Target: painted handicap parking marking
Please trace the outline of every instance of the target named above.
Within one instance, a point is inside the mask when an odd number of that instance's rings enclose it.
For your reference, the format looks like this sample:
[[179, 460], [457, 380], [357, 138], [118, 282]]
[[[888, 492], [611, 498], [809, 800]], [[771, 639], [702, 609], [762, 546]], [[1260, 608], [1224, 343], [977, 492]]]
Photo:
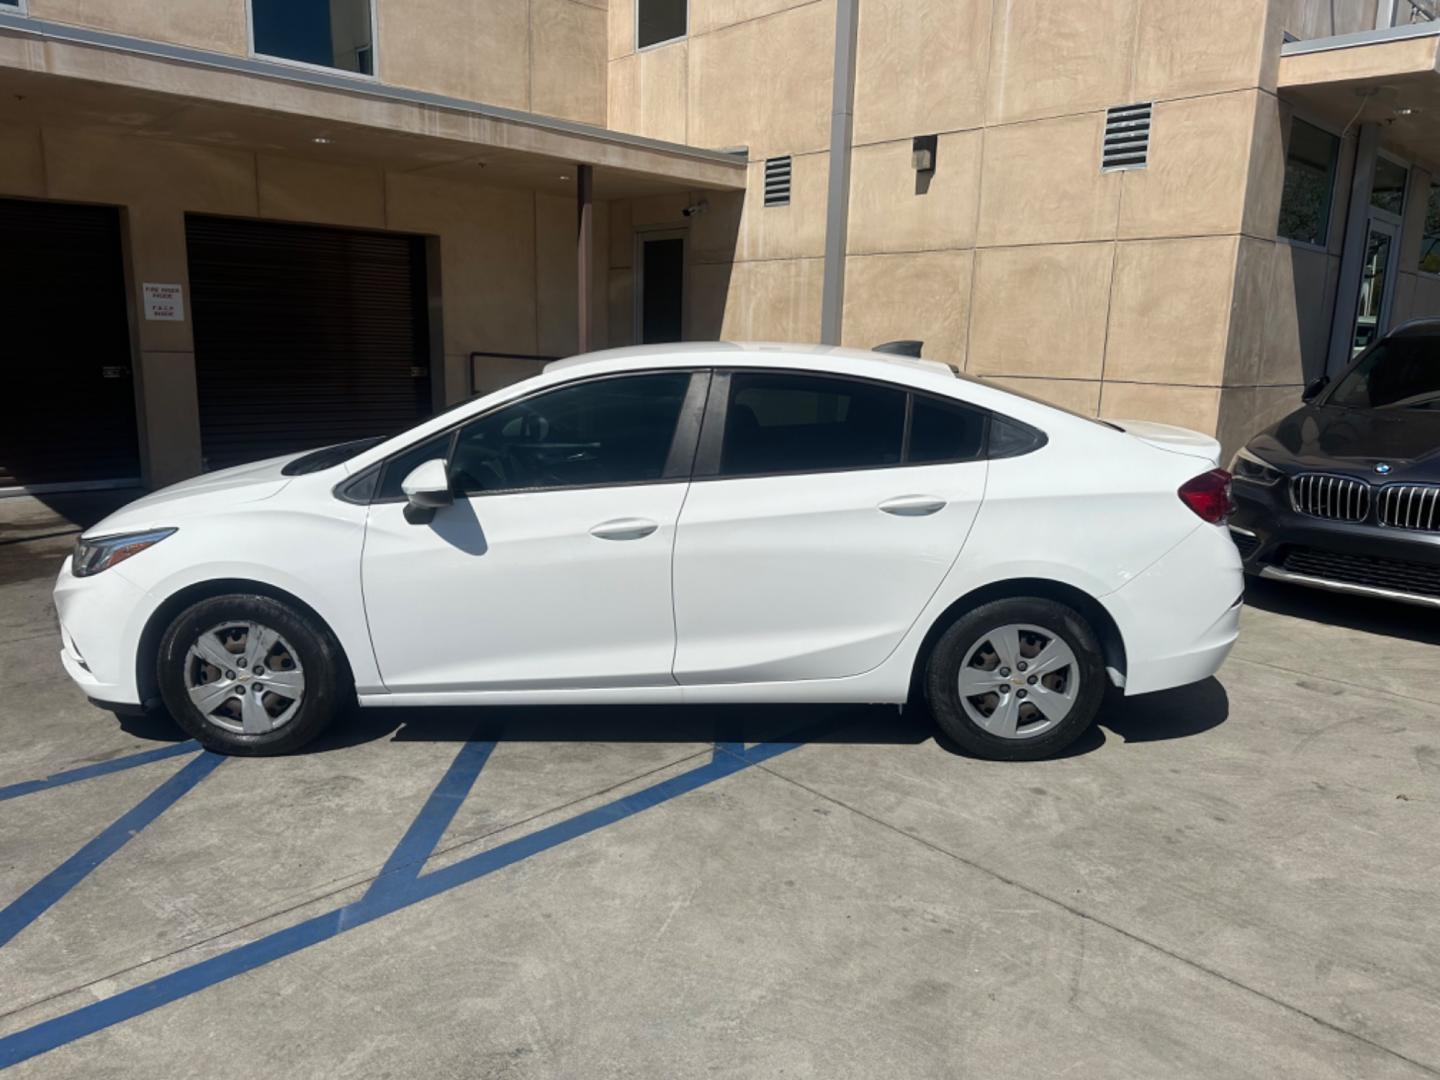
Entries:
[[[448, 891], [762, 763], [810, 740], [797, 734], [792, 741], [764, 743], [717, 742], [708, 762], [642, 789], [425, 874], [420, 872], [497, 747], [493, 739], [465, 742], [364, 895], [360, 899], [7, 1036], [0, 1038], [0, 1070], [146, 1013]], [[135, 833], [155, 819], [226, 759], [204, 751], [0, 914], [0, 946], [44, 912]]]
[[203, 751], [73, 855], [0, 912], [0, 947], [12, 940], [17, 934], [57, 902], [94, 870], [205, 778], [227, 759], [222, 755]]
[[193, 739], [175, 745], [124, 756], [60, 773], [44, 778], [0, 787], [0, 801], [4, 801], [39, 791], [46, 790], [133, 768], [168, 758], [195, 753], [201, 748]]

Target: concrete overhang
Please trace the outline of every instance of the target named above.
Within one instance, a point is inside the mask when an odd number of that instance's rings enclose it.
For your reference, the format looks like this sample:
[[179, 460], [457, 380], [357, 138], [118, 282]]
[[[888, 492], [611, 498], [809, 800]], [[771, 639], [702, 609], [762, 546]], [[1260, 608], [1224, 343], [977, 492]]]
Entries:
[[211, 52], [0, 13], [0, 124], [78, 127], [96, 133], [171, 140], [376, 166], [395, 171], [423, 170], [484, 184], [574, 194], [574, 165], [593, 166], [594, 198], [607, 199], [692, 190], [744, 190], [746, 179], [745, 154], [669, 143], [567, 120], [392, 86], [372, 80], [265, 60]]
[[1333, 37], [1292, 42], [1283, 45], [1277, 84], [1279, 96], [1307, 114], [1340, 130], [1362, 122], [1382, 125], [1382, 144], [1388, 149], [1432, 167], [1440, 162], [1440, 22], [1430, 22]]

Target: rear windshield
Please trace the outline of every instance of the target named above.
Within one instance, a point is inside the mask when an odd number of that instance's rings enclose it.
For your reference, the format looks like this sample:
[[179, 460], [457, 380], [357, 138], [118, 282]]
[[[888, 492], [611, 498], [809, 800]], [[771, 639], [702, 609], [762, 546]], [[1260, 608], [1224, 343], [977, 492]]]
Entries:
[[303, 475], [321, 471], [342, 463], [377, 445], [387, 437], [376, 436], [333, 445], [312, 451], [292, 460], [283, 467], [282, 474], [288, 476]]
[[1430, 337], [1403, 337], [1384, 340], [1368, 353], [1340, 381], [1326, 402], [1353, 408], [1396, 409], [1440, 409], [1440, 342]]

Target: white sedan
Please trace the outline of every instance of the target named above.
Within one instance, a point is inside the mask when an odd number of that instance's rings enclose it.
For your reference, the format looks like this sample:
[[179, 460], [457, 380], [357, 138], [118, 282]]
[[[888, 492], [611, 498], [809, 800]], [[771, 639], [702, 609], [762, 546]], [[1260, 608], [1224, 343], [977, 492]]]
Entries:
[[927, 703], [941, 729], [967, 751], [990, 758], [1031, 759], [1059, 752], [1093, 722], [1108, 682], [1133, 696], [1209, 678], [1235, 642], [1242, 595], [1241, 561], [1224, 525], [1231, 495], [1214, 439], [1173, 427], [1099, 422], [964, 377], [938, 363], [847, 349], [713, 343], [613, 350], [550, 364], [542, 374], [437, 415], [403, 434], [211, 473], [140, 498], [87, 531], [63, 566], [55, 590], [66, 670], [92, 699], [115, 708], [164, 706], [204, 746], [235, 754], [278, 754], [309, 743], [346, 705], [834, 702]]

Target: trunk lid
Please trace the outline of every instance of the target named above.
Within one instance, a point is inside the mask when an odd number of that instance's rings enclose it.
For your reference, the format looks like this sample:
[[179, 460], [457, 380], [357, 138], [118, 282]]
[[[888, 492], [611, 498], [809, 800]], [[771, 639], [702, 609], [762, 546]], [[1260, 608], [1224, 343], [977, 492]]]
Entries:
[[1160, 449], [1205, 461], [1213, 467], [1219, 467], [1221, 448], [1219, 441], [1212, 437], [1193, 430], [1157, 422], [1138, 420], [1108, 420], [1113, 424], [1139, 440]]

